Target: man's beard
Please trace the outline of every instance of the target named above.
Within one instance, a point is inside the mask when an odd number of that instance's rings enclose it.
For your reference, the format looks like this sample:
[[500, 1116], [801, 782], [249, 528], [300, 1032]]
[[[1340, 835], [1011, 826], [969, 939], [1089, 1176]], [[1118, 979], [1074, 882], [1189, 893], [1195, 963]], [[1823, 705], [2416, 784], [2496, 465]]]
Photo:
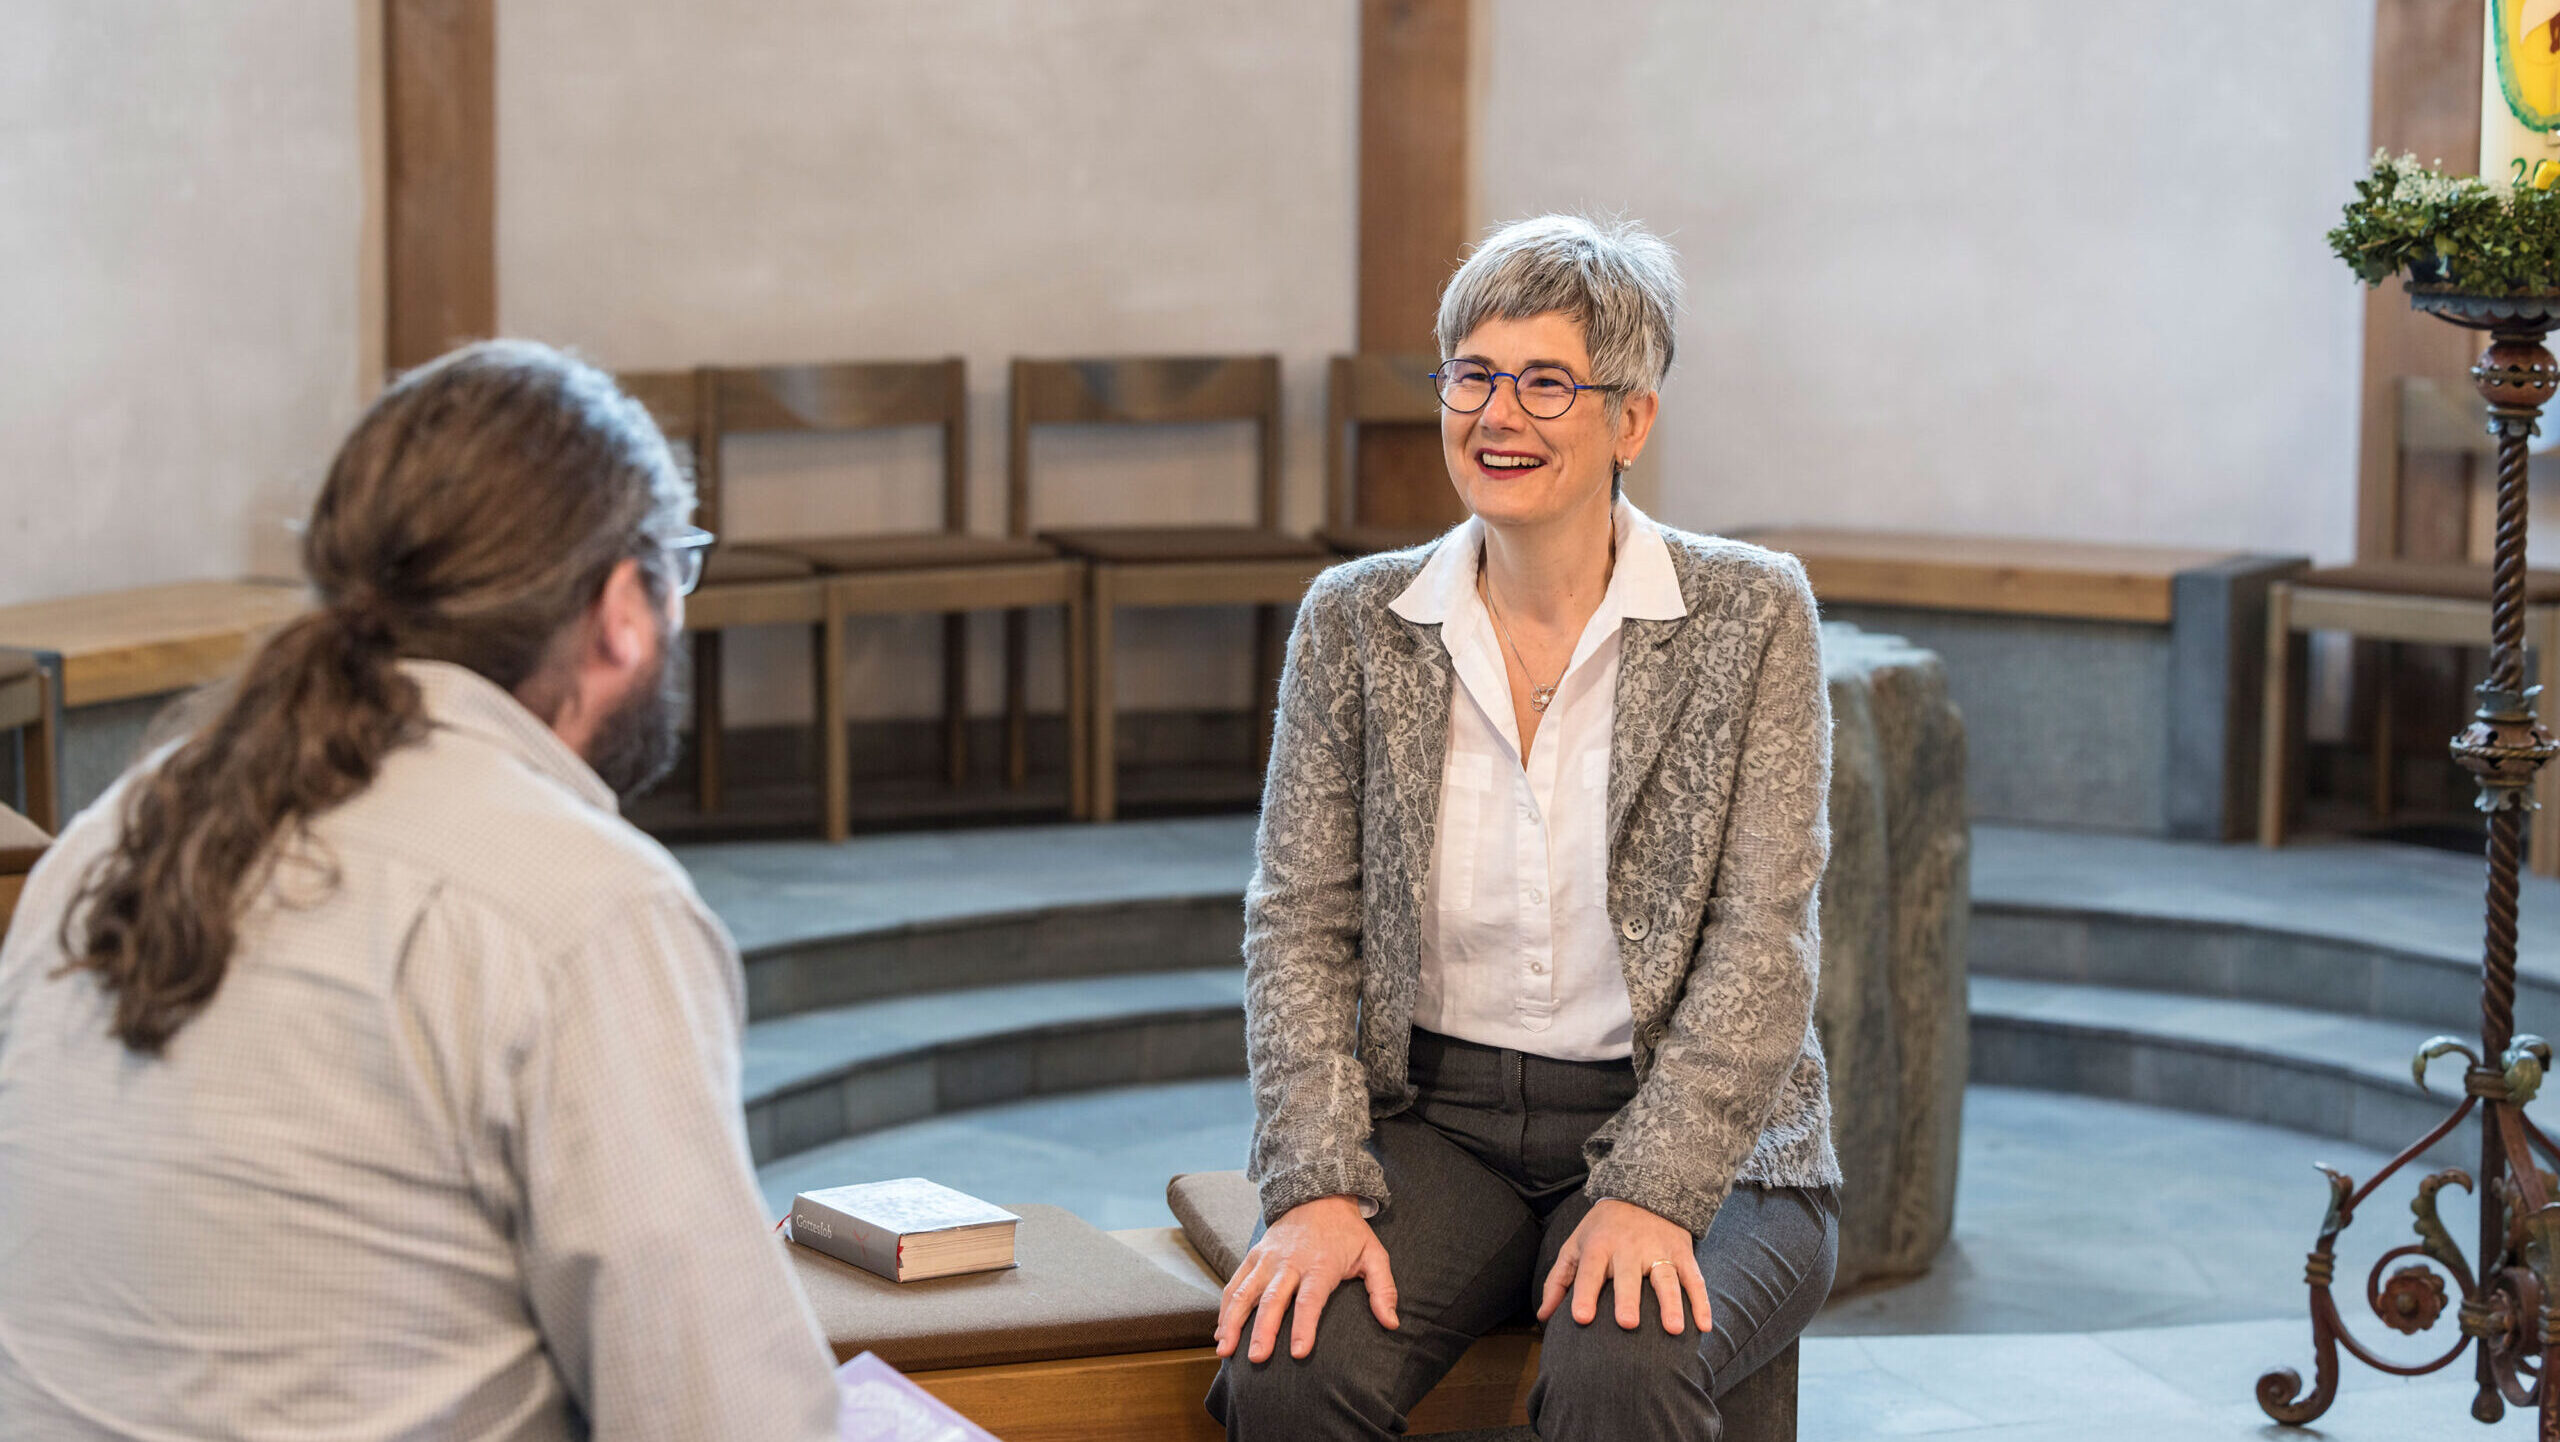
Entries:
[[645, 791], [672, 770], [679, 753], [679, 721], [686, 708], [690, 681], [690, 655], [681, 635], [662, 633], [658, 660], [650, 675], [638, 682], [621, 705], [602, 719], [591, 739], [586, 760], [602, 781], [618, 796], [629, 800]]

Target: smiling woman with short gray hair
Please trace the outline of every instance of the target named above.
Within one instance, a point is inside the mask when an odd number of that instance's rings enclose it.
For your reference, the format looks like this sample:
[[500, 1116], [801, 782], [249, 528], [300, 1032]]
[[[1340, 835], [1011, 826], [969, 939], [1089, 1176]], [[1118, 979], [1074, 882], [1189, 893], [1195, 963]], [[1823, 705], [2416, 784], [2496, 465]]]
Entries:
[[1619, 479], [1649, 439], [1673, 356], [1681, 283], [1671, 248], [1639, 226], [1552, 214], [1498, 230], [1457, 270], [1438, 310], [1444, 462], [1471, 519], [1430, 545], [1337, 566], [1311, 588], [1291, 637], [1246, 917], [1248, 1051], [1257, 1114], [1251, 1161], [1265, 1223], [1223, 1296], [1211, 1408], [1234, 1438], [1386, 1438], [1478, 1335], [1533, 1309], [1545, 1332], [1529, 1417], [1545, 1439], [1714, 1438], [1716, 1397], [1795, 1338], [1827, 1295], [1837, 1251], [1837, 1200], [1824, 1063], [1812, 1019], [1819, 950], [1815, 900], [1826, 857], [1829, 726], [1814, 600], [1793, 558], [1656, 524], [1623, 499]]

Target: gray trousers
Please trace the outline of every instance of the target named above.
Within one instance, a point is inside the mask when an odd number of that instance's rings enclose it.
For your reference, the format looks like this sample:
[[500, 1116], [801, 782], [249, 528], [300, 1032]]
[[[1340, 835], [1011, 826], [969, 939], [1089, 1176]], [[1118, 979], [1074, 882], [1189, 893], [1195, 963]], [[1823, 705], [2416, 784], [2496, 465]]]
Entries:
[[[1403, 1434], [1407, 1415], [1479, 1336], [1506, 1322], [1529, 1322], [1558, 1251], [1590, 1209], [1581, 1144], [1635, 1093], [1630, 1062], [1569, 1063], [1415, 1031], [1410, 1074], [1421, 1095], [1414, 1108], [1376, 1121], [1369, 1147], [1383, 1165], [1392, 1201], [1371, 1223], [1388, 1255], [1398, 1294], [1399, 1330], [1378, 1326], [1359, 1280], [1343, 1283], [1327, 1302], [1309, 1358], [1291, 1359], [1285, 1321], [1270, 1360], [1250, 1364], [1242, 1347], [1222, 1365], [1206, 1403], [1231, 1439], [1375, 1439]], [[1644, 1286], [1642, 1326], [1629, 1333], [1616, 1324], [1612, 1291], [1604, 1284], [1593, 1324], [1575, 1323], [1569, 1296], [1544, 1326], [1539, 1376], [1526, 1401], [1532, 1427], [1548, 1442], [1721, 1438], [1716, 1396], [1784, 1348], [1807, 1325], [1827, 1295], [1836, 1263], [1838, 1216], [1834, 1189], [1765, 1188], [1739, 1184], [1694, 1248], [1712, 1304], [1712, 1331], [1664, 1332], [1651, 1286]]]

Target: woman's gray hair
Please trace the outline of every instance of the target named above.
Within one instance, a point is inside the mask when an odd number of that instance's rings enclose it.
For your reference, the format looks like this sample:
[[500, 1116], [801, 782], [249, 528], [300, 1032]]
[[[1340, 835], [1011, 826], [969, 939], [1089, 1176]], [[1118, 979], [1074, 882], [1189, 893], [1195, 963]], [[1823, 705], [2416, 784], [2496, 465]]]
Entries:
[[1524, 319], [1551, 312], [1563, 312], [1580, 324], [1591, 359], [1590, 383], [1622, 388], [1611, 393], [1612, 406], [1625, 395], [1658, 390], [1671, 367], [1681, 287], [1676, 255], [1664, 241], [1632, 220], [1597, 221], [1580, 215], [1550, 214], [1507, 224], [1490, 236], [1460, 266], [1443, 291], [1435, 327], [1440, 356], [1452, 356], [1463, 338], [1489, 319]]

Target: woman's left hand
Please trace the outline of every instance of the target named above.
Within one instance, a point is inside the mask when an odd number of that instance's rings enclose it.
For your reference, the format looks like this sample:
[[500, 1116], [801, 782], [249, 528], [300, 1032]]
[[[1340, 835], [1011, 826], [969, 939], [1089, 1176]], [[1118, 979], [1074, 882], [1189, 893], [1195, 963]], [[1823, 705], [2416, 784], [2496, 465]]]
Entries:
[[1634, 1331], [1641, 1323], [1641, 1285], [1648, 1279], [1654, 1287], [1665, 1332], [1677, 1335], [1684, 1330], [1684, 1299], [1697, 1319], [1700, 1333], [1712, 1329], [1711, 1307], [1694, 1254], [1694, 1240], [1687, 1229], [1633, 1203], [1605, 1198], [1595, 1204], [1564, 1244], [1548, 1277], [1537, 1316], [1541, 1323], [1551, 1316], [1569, 1288], [1573, 1294], [1572, 1315], [1578, 1323], [1589, 1325], [1596, 1319], [1601, 1283], [1614, 1282], [1616, 1320], [1622, 1329]]

